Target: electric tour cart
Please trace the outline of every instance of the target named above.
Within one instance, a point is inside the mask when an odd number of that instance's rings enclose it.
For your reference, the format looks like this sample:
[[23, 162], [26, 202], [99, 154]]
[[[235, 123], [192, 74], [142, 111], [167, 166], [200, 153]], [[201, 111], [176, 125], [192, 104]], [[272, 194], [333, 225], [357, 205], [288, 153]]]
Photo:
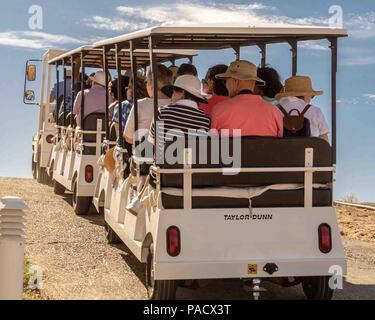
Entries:
[[[135, 152], [128, 163], [130, 174], [126, 176], [122, 167], [118, 166], [119, 174], [124, 175], [112, 196], [109, 207], [104, 210], [109, 242], [122, 240], [138, 259], [146, 264], [146, 281], [150, 299], [173, 299], [180, 280], [203, 279], [241, 278], [253, 282], [258, 289], [262, 279], [288, 286], [301, 284], [308, 299], [332, 299], [333, 290], [329, 284], [331, 266], [339, 266], [346, 275], [346, 260], [340, 237], [333, 200], [333, 178], [336, 160], [336, 85], [338, 38], [347, 36], [346, 30], [316, 27], [259, 28], [255, 27], [211, 27], [200, 26], [178, 27], [168, 26], [152, 28], [97, 42], [93, 47], [114, 50], [117, 56], [122, 49], [129, 49], [133, 78], [137, 71], [137, 58], [133, 52], [140, 49], [149, 50], [154, 87], [154, 114], [156, 119], [157, 112], [156, 65], [158, 61], [155, 50], [193, 49], [198, 50], [219, 50], [232, 48], [239, 60], [242, 47], [255, 46], [260, 48], [262, 66], [266, 65], [268, 45], [284, 43], [289, 44], [292, 52], [292, 74], [297, 75], [298, 45], [301, 41], [328, 40], [331, 56], [332, 146], [320, 138], [280, 138], [246, 137], [228, 139], [229, 150], [234, 150], [236, 144], [240, 144], [241, 155], [240, 164], [237, 168], [229, 168], [220, 158], [218, 162], [210, 156], [201, 164], [197, 153], [210, 155], [214, 145], [223, 142], [221, 138], [211, 138], [202, 145], [198, 140], [193, 145], [188, 137], [179, 152], [183, 161], [173, 164], [157, 161], [160, 154], [157, 147], [153, 158]], [[126, 208], [135, 196], [139, 196], [142, 189], [139, 185], [151, 171], [151, 190], [143, 200], [143, 209], [136, 213]], [[134, 96], [135, 126], [137, 130], [137, 100]], [[117, 151], [124, 153], [124, 162], [126, 152], [121, 144]], [[228, 175], [234, 169], [239, 173]], [[119, 64], [116, 72], [122, 73]], [[133, 93], [137, 84], [133, 81]]]
[[[50, 96], [53, 80], [53, 69], [48, 65], [48, 61], [64, 53], [65, 51], [50, 49], [43, 54], [42, 60], [34, 59], [29, 59], [26, 64], [23, 102], [28, 105], [39, 105], [39, 110], [38, 131], [33, 135], [32, 142], [32, 174], [34, 179], [41, 183], [48, 183], [50, 180], [46, 170], [52, 149], [54, 133], [55, 131], [55, 120], [49, 116], [55, 105], [54, 96]], [[36, 95], [34, 90], [30, 89], [31, 83], [38, 81], [40, 86], [40, 91], [39, 102], [36, 102]], [[38, 66], [41, 66], [41, 77], [38, 76]]]
[[[85, 69], [104, 69], [106, 75], [112, 69], [126, 70], [130, 68], [129, 50], [122, 50], [116, 53], [112, 50], [95, 49], [90, 46], [83, 46], [61, 55], [49, 61], [50, 66], [55, 64], [57, 84], [59, 80], [60, 68], [63, 69], [63, 92], [62, 111], [59, 115], [58, 105], [54, 113], [58, 115], [55, 141], [48, 166], [48, 171], [53, 181], [55, 194], [62, 194], [66, 191], [71, 191], [73, 195], [73, 207], [77, 215], [83, 215], [88, 213], [94, 197], [94, 204], [99, 204], [95, 192], [97, 188], [99, 196], [103, 195], [101, 186], [107, 185], [106, 180], [102, 179], [103, 163], [99, 161], [103, 150], [107, 150], [110, 146], [116, 144], [116, 140], [113, 136], [114, 130], [110, 130], [108, 115], [108, 79], [106, 79], [106, 95], [103, 100], [106, 112], [100, 113], [93, 113], [81, 118], [81, 123], [77, 124], [72, 113], [67, 111], [67, 103], [65, 98], [67, 90], [67, 72], [71, 73], [71, 93], [72, 109], [75, 97], [74, 93], [75, 83], [75, 72], [79, 72], [74, 66], [75, 61], [80, 60], [81, 91], [85, 90]], [[165, 50], [159, 50], [158, 55], [162, 61], [169, 61], [184, 57], [190, 57], [196, 54], [194, 50], [177, 50], [172, 53]], [[149, 59], [148, 51], [142, 49], [136, 53], [139, 60], [139, 67], [146, 67]], [[81, 95], [81, 114], [84, 114], [85, 106], [84, 95]]]

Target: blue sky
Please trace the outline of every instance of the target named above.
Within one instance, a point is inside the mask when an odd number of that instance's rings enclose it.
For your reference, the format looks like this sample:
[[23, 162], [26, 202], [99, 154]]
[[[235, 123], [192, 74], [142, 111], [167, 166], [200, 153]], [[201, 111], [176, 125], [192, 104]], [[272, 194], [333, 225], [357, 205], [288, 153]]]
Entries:
[[[200, 23], [241, 22], [254, 25], [269, 24], [295, 24], [326, 25], [330, 15], [328, 11], [331, 5], [340, 5], [344, 13], [344, 26], [350, 31], [350, 37], [340, 41], [338, 84], [338, 172], [336, 176], [336, 197], [341, 198], [351, 192], [355, 193], [361, 201], [375, 201], [375, 171], [374, 167], [375, 145], [373, 141], [375, 134], [375, 6], [374, 0], [354, 1], [316, 1], [312, 4], [297, 0], [269, 1], [240, 1], [236, 0], [218, 1], [111, 1], [74, 1], [70, 0], [60, 1], [21, 1], [2, 0], [0, 14], [0, 107], [2, 112], [0, 119], [0, 176], [30, 177], [31, 138], [37, 127], [38, 115], [37, 107], [23, 105], [22, 100], [24, 69], [25, 61], [30, 58], [40, 58], [46, 48], [58, 48], [71, 49], [80, 45], [153, 25], [183, 23]], [[329, 121], [330, 117], [329, 106], [329, 71], [330, 53], [326, 42], [304, 44], [299, 50], [299, 74], [307, 74], [313, 78], [314, 86], [325, 91], [325, 95], [314, 100], [314, 104], [321, 107]], [[289, 48], [283, 44], [269, 47], [268, 63], [277, 68], [284, 79], [290, 75], [291, 65]], [[194, 60], [202, 77], [209, 66], [218, 63], [229, 63], [234, 57], [229, 51], [217, 53], [203, 52]], [[29, 16], [28, 10], [31, 5], [40, 5], [43, 9], [43, 30], [29, 30]], [[252, 48], [243, 50], [243, 58], [259, 63], [258, 49]]]

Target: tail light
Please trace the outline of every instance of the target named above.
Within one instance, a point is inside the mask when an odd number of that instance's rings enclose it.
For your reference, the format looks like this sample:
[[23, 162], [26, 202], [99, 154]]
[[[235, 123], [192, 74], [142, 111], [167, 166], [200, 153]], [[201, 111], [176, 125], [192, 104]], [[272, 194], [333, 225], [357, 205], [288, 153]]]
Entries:
[[330, 252], [332, 248], [332, 244], [331, 229], [329, 225], [325, 223], [323, 224], [321, 224], [318, 229], [319, 237], [319, 248], [322, 253], [328, 253]]
[[180, 243], [180, 232], [179, 228], [175, 226], [172, 226], [167, 229], [167, 251], [170, 256], [174, 257], [178, 256], [181, 250]]
[[91, 183], [93, 181], [94, 175], [94, 171], [93, 166], [89, 165], [88, 164], [85, 168], [85, 180], [87, 183]]
[[47, 143], [51, 143], [49, 144], [53, 143], [54, 137], [53, 135], [48, 135], [46, 138]]

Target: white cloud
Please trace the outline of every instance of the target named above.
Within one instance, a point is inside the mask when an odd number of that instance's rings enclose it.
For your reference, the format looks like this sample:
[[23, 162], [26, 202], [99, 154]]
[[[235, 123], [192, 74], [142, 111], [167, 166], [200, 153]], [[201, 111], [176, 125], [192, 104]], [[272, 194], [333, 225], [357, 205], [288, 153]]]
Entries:
[[367, 39], [375, 37], [375, 12], [372, 11], [365, 14], [359, 15], [355, 15], [351, 14], [345, 22], [345, 26], [349, 29], [351, 36], [360, 39]]
[[328, 51], [330, 50], [328, 44], [324, 45], [320, 40], [320, 42], [314, 41], [301, 41], [303, 42], [299, 42], [299, 48], [309, 49], [313, 50], [324, 51]]
[[255, 3], [246, 5], [230, 4], [221, 5], [217, 4], [189, 3], [175, 3], [177, 4], [159, 5], [144, 7], [118, 6], [116, 10], [120, 16], [113, 18], [98, 16], [89, 17], [83, 20], [86, 25], [98, 29], [118, 31], [130, 31], [158, 25], [179, 25], [202, 24], [217, 24], [219, 18], [221, 24], [230, 23], [234, 24], [263, 25], [280, 25], [286, 25], [286, 22], [259, 14], [259, 10], [275, 11], [274, 7], [269, 6], [259, 3]]
[[75, 44], [77, 45], [85, 43], [82, 40], [72, 37], [64, 35], [47, 33], [43, 32], [33, 31], [8, 31], [6, 32], [0, 32], [0, 45], [7, 46], [20, 47], [34, 49], [42, 49], [54, 47], [57, 48], [61, 48], [61, 45], [70, 44]]
[[[313, 26], [328, 26], [330, 18], [328, 11], [326, 16], [320, 17], [301, 17], [295, 18], [278, 15], [274, 12], [278, 9], [258, 2], [251, 4], [238, 4], [232, 3], [220, 4], [209, 2], [204, 2], [200, 0], [191, 2], [177, 2], [166, 4], [151, 4], [147, 6], [120, 6], [116, 7], [117, 14], [112, 18], [108, 17], [96, 16], [90, 17], [83, 20], [85, 24], [96, 29], [109, 30], [119, 32], [127, 32], [141, 29], [153, 26], [168, 25], [213, 24], [249, 25], [264, 26], [291, 26], [296, 25]], [[344, 14], [344, 26], [349, 30], [350, 38], [346, 41], [355, 40], [359, 41], [365, 39], [375, 38], [375, 12], [371, 11], [365, 14]], [[373, 53], [368, 51], [363, 51], [367, 47], [363, 44], [358, 44], [355, 46], [356, 52], [352, 50], [344, 53], [340, 60], [340, 64], [349, 66], [366, 65], [371, 65], [375, 64], [375, 57]], [[312, 41], [300, 42], [300, 48], [305, 49], [319, 51], [325, 51], [329, 50], [328, 45], [322, 42]], [[358, 50], [362, 50], [363, 52], [359, 55]]]
[[147, 27], [147, 24], [141, 23], [132, 23], [120, 18], [110, 18], [99, 16], [92, 16], [94, 17], [84, 19], [85, 24], [95, 29], [104, 30], [116, 31], [133, 30], [145, 28]]
[[343, 106], [361, 106], [368, 105], [372, 106], [375, 105], [375, 94], [362, 94], [364, 95], [352, 98], [343, 98], [337, 101], [337, 103]]
[[343, 58], [340, 62], [341, 65], [348, 66], [358, 66], [375, 65], [375, 56], [371, 55], [372, 54], [362, 56], [358, 54], [357, 55], [351, 54], [350, 56], [346, 57]]
[[[275, 15], [276, 8], [258, 2], [250, 4], [236, 4], [232, 3], [222, 4], [198, 2], [188, 3], [188, 1], [164, 5], [150, 5], [146, 7], [136, 6], [119, 6], [115, 8], [119, 16], [113, 18], [98, 16], [89, 17], [83, 20], [86, 25], [98, 29], [118, 31], [130, 31], [157, 25], [177, 25], [226, 23], [255, 25], [259, 26], [266, 25], [280, 26], [293, 25], [304, 25], [325, 26], [329, 26], [329, 13], [323, 17], [304, 17], [294, 18], [286, 16]], [[349, 31], [352, 38], [363, 39], [375, 37], [375, 12], [371, 11], [365, 14], [348, 14], [344, 16], [344, 25]], [[316, 50], [320, 50], [323, 48], [314, 46]]]

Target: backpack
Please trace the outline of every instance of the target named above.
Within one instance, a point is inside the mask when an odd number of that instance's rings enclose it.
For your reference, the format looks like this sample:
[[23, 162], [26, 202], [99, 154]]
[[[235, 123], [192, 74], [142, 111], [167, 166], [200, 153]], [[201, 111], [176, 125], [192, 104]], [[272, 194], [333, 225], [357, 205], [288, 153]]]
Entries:
[[[301, 113], [298, 109], [293, 109], [288, 112], [280, 105], [278, 106], [281, 111], [284, 115], [283, 123], [284, 129], [284, 137], [310, 137], [311, 135], [310, 123], [309, 119], [305, 118], [304, 116], [311, 106], [310, 104], [305, 107]], [[292, 114], [293, 112], [297, 112], [297, 114]]]

